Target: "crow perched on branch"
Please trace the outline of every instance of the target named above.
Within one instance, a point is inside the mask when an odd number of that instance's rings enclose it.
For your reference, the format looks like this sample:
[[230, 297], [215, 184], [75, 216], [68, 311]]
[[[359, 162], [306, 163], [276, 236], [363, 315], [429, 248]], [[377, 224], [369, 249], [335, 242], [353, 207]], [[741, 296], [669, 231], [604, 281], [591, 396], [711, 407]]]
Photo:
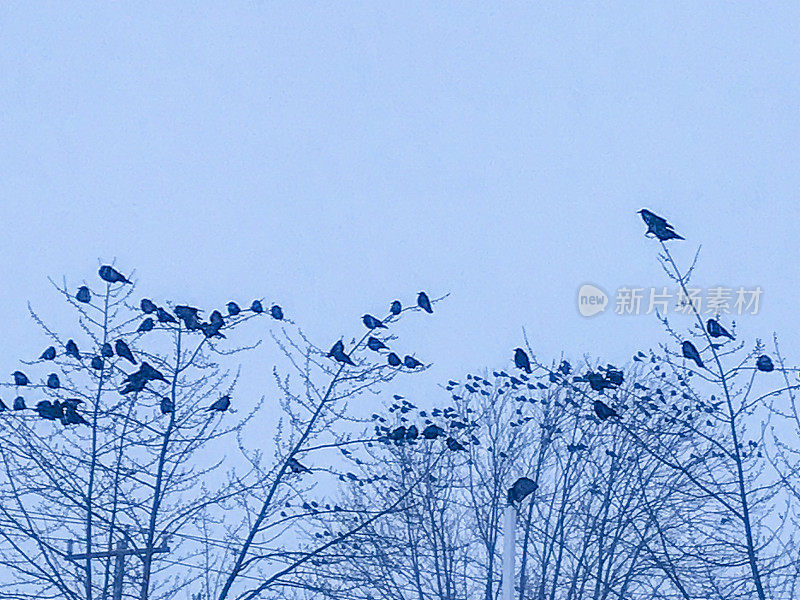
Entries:
[[682, 351], [683, 357], [693, 360], [699, 368], [703, 368], [704, 364], [696, 347], [691, 342], [687, 340], [682, 343]]
[[400, 314], [402, 307], [401, 303], [399, 300], [395, 300], [391, 303], [390, 308], [390, 313], [395, 316]]
[[684, 238], [675, 232], [673, 226], [669, 224], [666, 220], [658, 216], [646, 209], [640, 209], [639, 213], [644, 221], [648, 225], [648, 229], [645, 235], [652, 234], [661, 241], [666, 241], [672, 239], [678, 239], [683, 240]]
[[529, 374], [532, 372], [529, 358], [526, 352], [521, 348], [516, 348], [515, 351], [514, 358], [515, 366]]
[[422, 290], [418, 295], [417, 302], [418, 306], [430, 314], [433, 312], [429, 298], [427, 294]]
[[369, 314], [365, 314], [362, 318], [364, 325], [369, 329], [384, 328], [388, 328], [380, 320]]
[[124, 276], [119, 272], [112, 267], [108, 265], [103, 265], [99, 270], [99, 274], [100, 278], [109, 283], [126, 283], [130, 284], [131, 282]]
[[735, 340], [734, 336], [723, 327], [719, 322], [714, 319], [708, 319], [706, 325], [706, 329], [709, 335], [714, 338], [723, 337], [727, 337], [732, 340]]
[[81, 286], [78, 291], [76, 295], [76, 300], [83, 303], [89, 303], [91, 300], [91, 292], [87, 286]]
[[334, 345], [329, 352], [327, 356], [334, 358], [338, 362], [344, 363], [355, 367], [355, 363], [351, 359], [344, 351], [344, 346], [342, 340], [338, 340]]
[[520, 503], [529, 495], [536, 491], [538, 486], [532, 479], [525, 477], [521, 477], [508, 489], [508, 504]]
[[230, 406], [231, 402], [230, 395], [227, 394], [222, 396], [208, 407], [205, 411], [212, 411], [223, 412], [227, 411]]
[[593, 405], [594, 411], [599, 419], [603, 421], [611, 417], [619, 418], [618, 413], [614, 409], [610, 407], [600, 400], [595, 400]]

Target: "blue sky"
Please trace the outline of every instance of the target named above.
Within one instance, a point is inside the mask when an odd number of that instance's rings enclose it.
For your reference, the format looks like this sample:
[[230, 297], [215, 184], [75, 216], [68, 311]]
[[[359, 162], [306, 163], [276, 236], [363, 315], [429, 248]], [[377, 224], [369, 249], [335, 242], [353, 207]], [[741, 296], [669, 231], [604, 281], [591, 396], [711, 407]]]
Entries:
[[[395, 296], [412, 303], [418, 290], [450, 295], [432, 317], [417, 315], [400, 326], [405, 345], [435, 367], [419, 382], [424, 388], [482, 366], [508, 368], [524, 327], [540, 357], [593, 355], [621, 363], [635, 351], [666, 339], [654, 317], [580, 316], [575, 305], [578, 286], [589, 281], [611, 291], [622, 285], [668, 285], [636, 211], [644, 205], [667, 217], [688, 240], [673, 245], [684, 265], [703, 244], [697, 285], [762, 286], [763, 311], [739, 322], [745, 336], [768, 338], [777, 329], [790, 356], [798, 360], [800, 271], [797, 267], [800, 172], [800, 4], [795, 2], [415, 3], [247, 3], [4, 3], [0, 8], [0, 203], [3, 215], [0, 302], [6, 316], [0, 360], [10, 374], [20, 356], [38, 355], [44, 340], [26, 316], [27, 300], [55, 319], [65, 310], [48, 288], [47, 277], [95, 281], [99, 258], [136, 272], [142, 295], [209, 306], [261, 296], [278, 303], [322, 345], [361, 332], [360, 315], [384, 313]], [[260, 373], [251, 373], [258, 394]]]

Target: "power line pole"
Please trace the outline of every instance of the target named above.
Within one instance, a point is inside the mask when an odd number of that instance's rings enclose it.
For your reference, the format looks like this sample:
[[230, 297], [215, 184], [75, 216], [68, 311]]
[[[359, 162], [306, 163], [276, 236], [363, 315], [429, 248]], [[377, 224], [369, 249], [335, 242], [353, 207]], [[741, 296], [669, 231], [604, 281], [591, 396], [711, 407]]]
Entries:
[[[76, 562], [87, 559], [104, 558], [115, 558], [115, 562], [112, 593], [113, 593], [113, 600], [122, 600], [123, 583], [125, 568], [125, 556], [144, 556], [148, 551], [147, 549], [128, 549], [127, 535], [117, 542], [116, 550], [97, 552], [73, 554], [73, 540], [68, 540], [68, 546], [67, 559]], [[152, 548], [149, 550], [153, 554], [166, 553], [170, 551], [166, 541], [161, 546]]]

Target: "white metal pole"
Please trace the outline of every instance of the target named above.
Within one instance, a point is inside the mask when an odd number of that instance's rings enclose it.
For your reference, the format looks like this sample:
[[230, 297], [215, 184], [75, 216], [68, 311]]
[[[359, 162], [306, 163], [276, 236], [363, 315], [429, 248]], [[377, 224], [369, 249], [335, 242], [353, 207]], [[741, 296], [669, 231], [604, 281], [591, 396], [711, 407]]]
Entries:
[[510, 504], [505, 508], [504, 521], [504, 529], [503, 533], [504, 537], [503, 565], [502, 584], [502, 600], [513, 600], [513, 595], [515, 579], [515, 544], [516, 522], [516, 508]]

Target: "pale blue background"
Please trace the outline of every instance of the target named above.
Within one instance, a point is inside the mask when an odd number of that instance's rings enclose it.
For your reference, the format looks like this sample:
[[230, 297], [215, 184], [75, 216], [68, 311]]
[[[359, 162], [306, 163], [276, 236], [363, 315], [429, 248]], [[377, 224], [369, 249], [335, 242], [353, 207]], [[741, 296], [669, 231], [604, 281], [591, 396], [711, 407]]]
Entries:
[[[580, 284], [659, 286], [666, 282], [655, 260], [657, 245], [643, 237], [644, 226], [635, 212], [644, 205], [668, 217], [689, 240], [673, 244], [683, 262], [703, 243], [698, 285], [762, 285], [763, 312], [740, 323], [749, 339], [779, 330], [788, 354], [798, 360], [800, 169], [800, 2], [790, 2], [418, 3], [250, 3], [3, 3], [0, 7], [0, 197], [3, 215], [0, 302], [4, 315], [0, 364], [10, 374], [20, 356], [39, 355], [44, 341], [26, 315], [29, 298], [50, 318], [64, 314], [45, 277], [95, 281], [99, 257], [136, 271], [142, 294], [206, 305], [261, 296], [277, 301], [322, 345], [361, 332], [362, 313], [383, 314], [394, 297], [413, 302], [418, 290], [451, 295], [431, 317], [416, 315], [400, 327], [404, 347], [436, 365], [418, 384], [421, 391], [480, 366], [508, 368], [524, 326], [541, 357], [589, 353], [623, 363], [634, 351], [665, 339], [653, 317], [578, 316], [575, 294]], [[245, 373], [255, 395], [267, 379], [272, 349], [258, 351], [262, 367]]]

